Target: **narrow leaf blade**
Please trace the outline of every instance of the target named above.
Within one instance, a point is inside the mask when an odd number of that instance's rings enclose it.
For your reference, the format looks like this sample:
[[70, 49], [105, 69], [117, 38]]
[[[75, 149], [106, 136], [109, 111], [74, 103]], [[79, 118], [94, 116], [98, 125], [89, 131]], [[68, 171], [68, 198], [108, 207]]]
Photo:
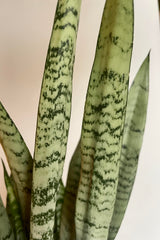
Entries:
[[12, 225], [15, 234], [15, 238], [17, 239], [26, 240], [26, 238], [23, 225], [22, 223], [21, 212], [19, 203], [16, 198], [13, 187], [12, 186], [10, 178], [7, 172], [4, 164], [2, 159], [2, 163], [4, 171], [4, 176], [7, 192], [7, 208], [9, 209], [9, 213], [10, 221]]
[[1, 196], [0, 199], [0, 239], [10, 240], [14, 240], [15, 239], [14, 237], [13, 230], [11, 226], [10, 222], [8, 218], [7, 213], [2, 201]]
[[79, 240], [83, 239], [88, 240], [93, 239], [106, 240], [108, 235], [110, 222], [112, 217], [116, 195], [116, 189], [118, 181], [119, 162], [125, 114], [128, 88], [128, 80], [132, 50], [133, 36], [133, 0], [107, 0], [105, 6], [99, 35], [97, 45], [96, 53], [91, 75], [87, 95], [85, 107], [81, 139], [81, 152], [82, 166], [76, 206], [76, 239]]
[[114, 208], [114, 212], [113, 214], [109, 232], [108, 240], [113, 240], [116, 236], [119, 229], [125, 213], [128, 203], [133, 187], [137, 170], [139, 156], [142, 144], [145, 126], [146, 120], [148, 102], [149, 84], [149, 54], [144, 61], [136, 76], [129, 92], [129, 93], [124, 131], [123, 141], [120, 162], [119, 178], [118, 183], [116, 200]]
[[62, 215], [60, 233], [60, 240], [66, 240], [75, 239], [75, 233], [76, 235], [75, 226], [75, 211], [77, 194], [80, 176], [81, 164], [80, 144], [80, 142], [79, 142], [74, 153], [70, 163], [67, 181], [66, 188], [65, 187], [64, 201], [62, 209]]
[[5, 109], [1, 102], [0, 103], [0, 142], [3, 148], [7, 158], [8, 163], [10, 167], [12, 176], [20, 204], [22, 213], [22, 217], [25, 224], [26, 229], [29, 233], [30, 212], [31, 198], [31, 194], [32, 168], [32, 164], [33, 164], [31, 155], [22, 137], [17, 128]]
[[61, 180], [59, 185], [59, 189], [58, 190], [56, 203], [55, 218], [54, 233], [54, 239], [59, 239], [60, 237], [59, 238], [60, 234], [60, 228], [62, 213], [62, 209], [64, 198], [65, 187], [64, 186], [62, 180]]
[[[31, 239], [44, 239], [53, 240], [53, 235], [55, 212], [56, 196], [58, 187], [62, 174], [63, 165], [65, 157], [69, 126], [71, 105], [72, 82], [73, 68], [75, 53], [76, 40], [78, 27], [81, 0], [59, 0], [58, 3], [48, 51], [43, 79], [38, 113], [37, 128], [35, 146], [33, 173], [32, 209], [31, 226]], [[43, 179], [42, 176], [46, 176]]]

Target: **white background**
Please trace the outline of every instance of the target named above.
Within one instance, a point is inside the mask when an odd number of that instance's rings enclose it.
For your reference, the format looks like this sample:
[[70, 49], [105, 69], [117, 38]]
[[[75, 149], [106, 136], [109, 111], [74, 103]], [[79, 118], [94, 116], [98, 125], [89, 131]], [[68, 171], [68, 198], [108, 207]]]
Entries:
[[[32, 154], [33, 154], [38, 103], [45, 59], [52, 26], [56, 3], [58, 1], [52, 0], [0, 0], [0, 98], [22, 134]], [[149, 104], [146, 128], [142, 151], [141, 152], [138, 171], [134, 188], [128, 208], [122, 226], [116, 239], [121, 240], [160, 240], [160, 105], [160, 47], [159, 20], [158, 9], [156, 0], [135, 0], [135, 29], [134, 46], [130, 78], [131, 81], [149, 50], [152, 49], [151, 55], [150, 78], [150, 89]], [[77, 44], [76, 60], [75, 65], [73, 85], [73, 98], [71, 123], [67, 155], [65, 165], [65, 169], [64, 180], [66, 177], [68, 163], [76, 145], [80, 134], [84, 103], [87, 86], [92, 65], [101, 16], [105, 0], [82, 0], [81, 14]], [[0, 192], [5, 202], [5, 192], [2, 169], [0, 163]], [[0, 147], [0, 156], [5, 158], [2, 150]]]

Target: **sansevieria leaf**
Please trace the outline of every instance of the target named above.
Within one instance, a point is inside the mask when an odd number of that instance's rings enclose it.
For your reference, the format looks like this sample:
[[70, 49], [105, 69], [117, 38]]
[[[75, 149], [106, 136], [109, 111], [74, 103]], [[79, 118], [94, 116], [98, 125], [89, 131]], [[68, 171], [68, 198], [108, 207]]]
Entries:
[[31, 226], [31, 239], [42, 239], [53, 240], [53, 235], [55, 212], [56, 196], [58, 187], [62, 174], [63, 165], [65, 157], [70, 118], [71, 104], [72, 83], [73, 67], [75, 55], [76, 40], [78, 27], [81, 0], [59, 0], [56, 11], [54, 23], [48, 50], [40, 98], [38, 114], [37, 128], [35, 146], [33, 173], [32, 209]]
[[1, 196], [0, 199], [0, 239], [3, 240], [15, 240], [12, 227], [11, 226], [10, 222], [8, 218], [7, 213], [2, 201]]
[[25, 232], [24, 231], [24, 227], [22, 221], [21, 212], [19, 203], [16, 198], [12, 184], [10, 180], [10, 178], [7, 172], [4, 164], [2, 160], [2, 162], [4, 171], [4, 176], [7, 192], [7, 207], [9, 211], [9, 215], [10, 221], [12, 225], [13, 230], [15, 235], [15, 239], [18, 240], [26, 240]]
[[120, 166], [118, 183], [116, 201], [114, 207], [114, 211], [111, 222], [109, 232], [108, 240], [114, 240], [118, 231], [124, 216], [128, 203], [133, 186], [137, 170], [139, 154], [141, 149], [146, 120], [147, 108], [148, 103], [149, 81], [149, 55], [148, 55], [137, 74], [131, 87], [129, 93], [124, 131], [122, 149], [120, 161]]
[[54, 233], [54, 238], [57, 239], [59, 239], [60, 235], [60, 226], [62, 214], [62, 208], [64, 199], [64, 195], [65, 189], [63, 182], [62, 181], [62, 179], [59, 184], [59, 188], [58, 190], [56, 202], [55, 217]]
[[31, 192], [32, 170], [32, 158], [30, 153], [22, 137], [17, 128], [5, 109], [1, 102], [0, 103], [0, 143], [2, 146], [6, 155], [11, 171], [12, 176], [14, 183], [14, 185], [18, 194], [18, 199], [20, 203], [24, 224], [28, 232], [29, 232], [30, 211], [31, 197]]
[[75, 212], [76, 200], [79, 182], [81, 165], [81, 164], [80, 143], [79, 141], [70, 163], [68, 175], [67, 182], [65, 189], [64, 200], [62, 210], [61, 226], [60, 231], [60, 240], [66, 240], [75, 239]]
[[119, 162], [126, 106], [127, 98], [129, 73], [132, 50], [133, 34], [133, 0], [107, 0], [104, 9], [97, 46], [95, 58], [89, 83], [85, 107], [81, 138], [81, 173], [76, 204], [76, 240], [106, 240], [109, 232], [109, 227], [114, 209], [114, 205], [116, 197], [116, 192], [118, 180]]

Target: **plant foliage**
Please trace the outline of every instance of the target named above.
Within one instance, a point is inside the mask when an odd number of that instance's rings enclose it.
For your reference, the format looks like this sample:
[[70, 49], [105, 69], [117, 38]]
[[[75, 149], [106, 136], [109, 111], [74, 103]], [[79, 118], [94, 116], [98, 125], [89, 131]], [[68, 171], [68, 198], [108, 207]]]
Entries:
[[11, 172], [9, 176], [4, 165], [4, 176], [7, 192], [7, 204], [5, 208], [0, 197], [0, 239], [11, 240], [92, 240], [114, 240], [122, 222], [134, 184], [143, 137], [146, 119], [149, 87], [149, 54], [144, 61], [133, 82], [128, 94], [129, 75], [133, 44], [133, 29], [134, 23], [133, 0], [109, 0], [105, 3], [96, 49], [95, 56], [87, 92], [81, 135], [79, 142], [71, 160], [66, 185], [62, 182], [63, 167], [65, 158], [71, 111], [72, 82], [79, 17], [80, 13], [81, 0], [58, 0], [54, 22], [47, 55], [40, 96], [38, 112], [34, 156], [32, 157], [20, 133], [4, 107], [0, 101], [0, 142], [4, 150]]

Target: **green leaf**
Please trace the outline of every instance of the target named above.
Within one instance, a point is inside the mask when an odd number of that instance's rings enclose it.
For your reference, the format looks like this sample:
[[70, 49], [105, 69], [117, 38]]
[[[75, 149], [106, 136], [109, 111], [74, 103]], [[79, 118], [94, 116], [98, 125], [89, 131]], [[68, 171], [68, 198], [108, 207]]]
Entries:
[[3, 240], [13, 240], [15, 239], [14, 236], [12, 228], [10, 222], [8, 218], [7, 213], [2, 201], [1, 196], [0, 198], [0, 239]]
[[54, 233], [54, 239], [59, 239], [60, 230], [60, 226], [62, 213], [62, 208], [64, 197], [65, 188], [61, 179], [59, 186], [59, 189], [58, 190], [56, 203], [55, 218]]
[[12, 225], [16, 240], [26, 240], [26, 238], [23, 225], [22, 223], [21, 212], [19, 203], [16, 198], [12, 184], [9, 177], [2, 159], [2, 161], [4, 172], [4, 176], [7, 192], [7, 207], [9, 211], [9, 215], [10, 221]]
[[128, 82], [133, 41], [133, 0], [107, 0], [105, 5], [97, 46], [95, 58], [90, 79], [87, 95], [84, 114], [81, 138], [81, 152], [82, 166], [76, 206], [76, 239], [79, 240], [83, 239], [88, 240], [106, 240], [109, 232], [109, 228], [114, 208], [114, 204], [116, 197], [116, 190], [118, 181], [119, 163], [126, 107], [128, 87]]
[[75, 239], [75, 209], [77, 193], [80, 175], [81, 163], [80, 146], [80, 142], [79, 142], [74, 153], [70, 163], [68, 175], [67, 182], [65, 190], [64, 199], [62, 210], [62, 215], [60, 233], [60, 240], [66, 240]]
[[52, 32], [48, 50], [43, 79], [39, 105], [37, 127], [35, 146], [33, 173], [32, 210], [31, 225], [31, 239], [42, 239], [53, 240], [53, 235], [57, 189], [62, 175], [63, 165], [65, 157], [69, 126], [70, 119], [71, 103], [72, 83], [73, 67], [75, 55], [76, 40], [78, 27], [81, 0], [59, 0], [58, 3]]
[[147, 109], [148, 103], [149, 81], [149, 55], [148, 55], [137, 74], [132, 85], [129, 93], [125, 123], [123, 141], [120, 162], [119, 178], [118, 183], [116, 200], [114, 208], [114, 212], [113, 214], [109, 232], [108, 240], [113, 240], [116, 236], [119, 229], [125, 213], [132, 190], [137, 170], [139, 154], [141, 149], [143, 138], [146, 120]]
[[7, 158], [9, 166], [10, 166], [12, 176], [20, 204], [22, 213], [22, 217], [26, 228], [29, 233], [30, 212], [31, 194], [32, 169], [32, 165], [33, 163], [32, 158], [28, 149], [22, 137], [17, 128], [5, 109], [1, 102], [0, 103], [0, 142], [3, 148]]

